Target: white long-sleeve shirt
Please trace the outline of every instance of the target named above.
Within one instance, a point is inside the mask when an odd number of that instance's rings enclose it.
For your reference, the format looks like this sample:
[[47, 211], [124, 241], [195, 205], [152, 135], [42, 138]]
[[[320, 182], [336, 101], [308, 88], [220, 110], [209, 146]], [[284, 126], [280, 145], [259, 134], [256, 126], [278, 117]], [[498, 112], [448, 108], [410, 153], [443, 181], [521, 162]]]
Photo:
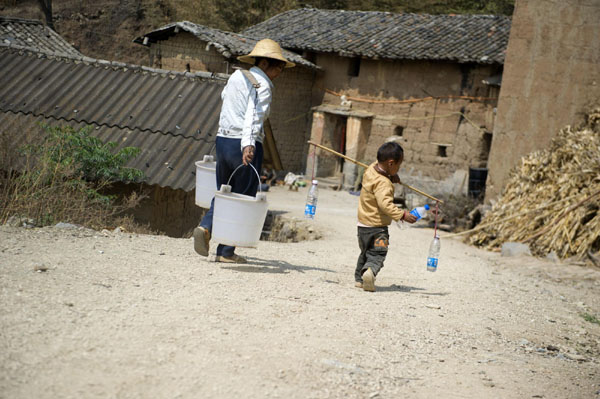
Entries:
[[261, 86], [256, 90], [240, 70], [236, 70], [231, 76], [222, 92], [222, 106], [220, 115], [218, 136], [232, 138], [241, 139], [241, 148], [250, 145], [255, 146], [257, 142], [262, 142], [264, 137], [263, 122], [269, 115], [272, 96], [273, 84], [266, 74], [259, 67], [252, 67], [250, 71]]

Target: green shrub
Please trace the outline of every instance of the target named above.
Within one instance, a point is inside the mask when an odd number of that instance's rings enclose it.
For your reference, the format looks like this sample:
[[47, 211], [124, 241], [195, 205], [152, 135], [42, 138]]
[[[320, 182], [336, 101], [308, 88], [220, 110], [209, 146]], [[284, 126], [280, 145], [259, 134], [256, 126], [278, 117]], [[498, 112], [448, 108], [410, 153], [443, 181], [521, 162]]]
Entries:
[[143, 171], [123, 166], [131, 159], [139, 154], [140, 149], [131, 147], [115, 150], [116, 143], [105, 143], [90, 134], [91, 128], [88, 127], [76, 130], [69, 126], [54, 126], [42, 125], [44, 133], [42, 137], [36, 136], [25, 145], [17, 145], [6, 135], [1, 135], [3, 151], [0, 168], [3, 172], [0, 178], [0, 222], [4, 223], [11, 215], [33, 218], [38, 226], [50, 225], [62, 221], [80, 224], [95, 228], [105, 227], [122, 214], [124, 210], [134, 208], [142, 198], [138, 194], [119, 202], [115, 196], [103, 194], [113, 181], [138, 182], [144, 178]]
[[56, 127], [45, 125], [44, 128], [47, 132], [46, 145], [40, 148], [43, 155], [50, 164], [67, 168], [73, 166], [74, 172], [87, 181], [97, 181], [101, 180], [112, 181], [137, 182], [144, 178], [143, 172], [133, 168], [128, 168], [124, 166], [128, 161], [139, 154], [140, 148], [126, 147], [114, 153], [114, 149], [117, 144], [113, 142], [104, 143], [96, 137], [90, 135], [91, 127], [83, 128], [77, 131], [69, 126]]

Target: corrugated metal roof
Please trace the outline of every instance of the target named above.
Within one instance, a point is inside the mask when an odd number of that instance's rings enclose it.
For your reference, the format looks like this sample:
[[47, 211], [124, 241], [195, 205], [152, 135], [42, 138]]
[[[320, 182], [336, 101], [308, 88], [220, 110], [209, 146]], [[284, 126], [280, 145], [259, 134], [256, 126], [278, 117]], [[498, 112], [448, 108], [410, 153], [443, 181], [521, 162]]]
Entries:
[[219, 75], [222, 79], [217, 79], [206, 73], [184, 73], [160, 70], [106, 61], [51, 56], [46, 54], [0, 48], [0, 110], [27, 113], [60, 119], [110, 126], [193, 137], [201, 137], [205, 131], [217, 131], [220, 102], [220, 93], [225, 83], [225, 75]]
[[[117, 142], [117, 150], [126, 147], [136, 147], [141, 149], [140, 154], [129, 162], [126, 166], [138, 169], [145, 173], [145, 183], [187, 191], [193, 190], [195, 186], [195, 162], [202, 159], [205, 154], [214, 154], [214, 137], [207, 140], [196, 140], [189, 138], [145, 131], [124, 129], [117, 127], [91, 125], [91, 136], [99, 137], [103, 142]], [[44, 131], [41, 125], [60, 126], [68, 125], [77, 130], [89, 125], [82, 122], [58, 120], [29, 114], [6, 112], [0, 112], [0, 134], [9, 134], [20, 144], [24, 144], [27, 133], [42, 135]]]
[[[144, 38], [148, 38], [149, 43], [155, 43], [160, 40], [164, 40], [168, 37], [177, 34], [177, 31], [185, 31], [193, 34], [201, 40], [207, 42], [209, 46], [213, 46], [226, 58], [232, 58], [250, 53], [258, 40], [252, 37], [230, 32], [223, 31], [186, 21], [182, 21], [169, 24], [148, 33], [143, 36], [134, 39], [134, 42], [144, 44]], [[283, 55], [289, 60], [297, 64], [313, 69], [320, 69], [319, 67], [295, 53], [283, 49]]]
[[0, 16], [0, 46], [38, 51], [75, 56], [83, 56], [76, 49], [59, 35], [40, 21], [27, 19], [4, 17]]
[[243, 31], [242, 34], [259, 39], [268, 37], [279, 42], [283, 47], [295, 50], [334, 53], [350, 57], [358, 56], [370, 58], [423, 60], [445, 60], [461, 62], [494, 63], [503, 64], [511, 25], [511, 18], [504, 16], [482, 15], [453, 15], [401, 14], [374, 11], [368, 12], [304, 8], [284, 12]]
[[0, 111], [4, 120], [11, 120], [15, 135], [19, 133], [19, 129], [34, 129], [38, 121], [43, 120], [47, 123], [67, 123], [76, 128], [87, 125], [94, 125], [93, 134], [103, 140], [116, 142], [121, 146], [134, 146], [142, 149], [142, 154], [129, 164], [145, 172], [149, 183], [188, 191], [194, 188], [194, 163], [212, 150], [216, 134], [221, 104], [220, 94], [225, 83], [224, 75], [219, 75], [218, 79], [207, 73], [179, 73], [90, 59], [75, 59], [0, 47]]

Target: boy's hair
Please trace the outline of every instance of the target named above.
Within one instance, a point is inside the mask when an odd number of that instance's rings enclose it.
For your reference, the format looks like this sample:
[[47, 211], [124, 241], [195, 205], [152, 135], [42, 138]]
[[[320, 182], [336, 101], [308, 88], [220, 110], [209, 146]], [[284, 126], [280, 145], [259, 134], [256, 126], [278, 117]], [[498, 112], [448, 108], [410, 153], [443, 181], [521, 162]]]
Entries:
[[387, 142], [380, 146], [377, 152], [377, 162], [383, 162], [392, 159], [397, 162], [403, 158], [403, 150], [401, 146], [395, 142]]

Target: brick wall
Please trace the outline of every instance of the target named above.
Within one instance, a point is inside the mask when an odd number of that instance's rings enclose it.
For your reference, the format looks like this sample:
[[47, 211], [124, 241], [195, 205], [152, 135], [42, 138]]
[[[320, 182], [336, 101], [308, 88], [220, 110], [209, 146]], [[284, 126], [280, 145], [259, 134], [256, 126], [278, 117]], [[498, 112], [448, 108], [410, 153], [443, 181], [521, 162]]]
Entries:
[[[451, 179], [458, 170], [468, 173], [469, 167], [485, 167], [487, 163], [490, 135], [493, 128], [497, 91], [482, 83], [483, 79], [500, 72], [502, 67], [471, 64], [460, 64], [443, 62], [407, 61], [361, 60], [359, 76], [349, 76], [350, 59], [337, 56], [319, 54], [316, 62], [327, 71], [317, 79], [313, 93], [313, 102], [332, 104], [340, 104], [340, 97], [323, 90], [329, 90], [352, 97], [367, 98], [381, 102], [366, 102], [352, 101], [352, 109], [369, 111], [374, 115], [364, 161], [374, 160], [379, 146], [387, 140], [395, 139], [405, 149], [405, 161], [400, 174], [407, 176], [416, 176], [437, 181]], [[483, 102], [459, 99], [444, 99], [419, 102], [412, 104], [401, 104], [388, 102], [434, 96], [496, 97], [494, 100]], [[466, 117], [460, 116], [461, 111]]]
[[[285, 71], [273, 82], [275, 87], [270, 118], [277, 146], [284, 169], [298, 173], [305, 168], [306, 141], [310, 138], [310, 119], [311, 93], [314, 76], [314, 72], [307, 68], [299, 67], [283, 70]], [[232, 73], [234, 66], [250, 67], [233, 59], [227, 59], [212, 47], [207, 48], [207, 44], [188, 32], [182, 32], [154, 45], [150, 49], [153, 66], [166, 69], [182, 71], [188, 70], [192, 72], [201, 71]]]
[[565, 125], [578, 123], [587, 109], [600, 103], [600, 2], [596, 0], [517, 0], [515, 9], [507, 52], [503, 82], [498, 105], [498, 112], [489, 163], [489, 172], [485, 197], [490, 200], [500, 194], [509, 172], [519, 161], [521, 157], [533, 151], [546, 148], [557, 132]]

